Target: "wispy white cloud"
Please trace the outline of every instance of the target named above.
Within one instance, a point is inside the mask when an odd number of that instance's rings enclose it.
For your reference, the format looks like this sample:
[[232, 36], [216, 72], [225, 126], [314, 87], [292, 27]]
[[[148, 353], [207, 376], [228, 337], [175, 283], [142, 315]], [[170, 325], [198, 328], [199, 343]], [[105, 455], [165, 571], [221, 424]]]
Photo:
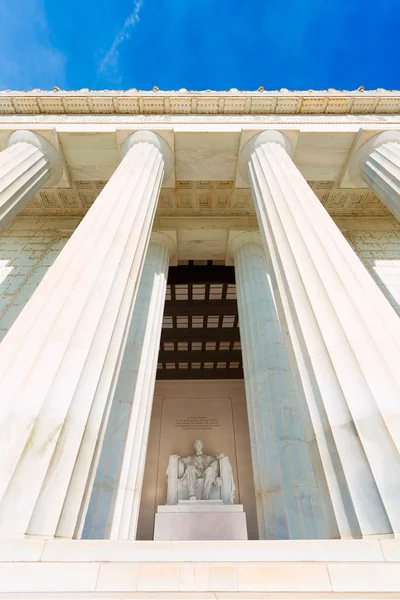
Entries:
[[116, 36], [109, 50], [100, 63], [97, 74], [100, 76], [109, 75], [113, 73], [116, 74], [119, 52], [119, 46], [130, 37], [134, 26], [140, 21], [140, 11], [144, 0], [135, 0], [133, 4], [133, 8], [131, 13], [126, 19], [122, 28]]
[[64, 56], [53, 44], [51, 40], [50, 31], [43, 0], [1, 0], [0, 5], [0, 89], [10, 89], [27, 90], [37, 87], [45, 89], [51, 88], [55, 85], [62, 87], [65, 85], [65, 71], [66, 61]]

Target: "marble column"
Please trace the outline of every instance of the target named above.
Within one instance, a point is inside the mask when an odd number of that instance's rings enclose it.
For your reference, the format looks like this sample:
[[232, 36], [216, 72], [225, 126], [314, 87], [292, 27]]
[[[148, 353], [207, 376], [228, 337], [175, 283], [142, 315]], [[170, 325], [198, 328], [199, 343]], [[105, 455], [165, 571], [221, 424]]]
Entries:
[[20, 130], [11, 134], [6, 143], [6, 147], [0, 154], [0, 230], [7, 226], [24, 207], [35, 193], [45, 184], [49, 187], [56, 184], [62, 176], [62, 164], [59, 156], [51, 144], [41, 136], [30, 131]]
[[387, 131], [373, 137], [361, 146], [354, 156], [350, 163], [349, 175], [354, 184], [360, 187], [365, 187], [365, 182], [373, 190], [378, 197], [395, 216], [400, 220], [400, 132], [396, 131]]
[[282, 133], [270, 131], [257, 135], [248, 142], [241, 155], [241, 173], [249, 177], [264, 246], [270, 254], [274, 280], [279, 293], [282, 321], [289, 334], [290, 350], [295, 357], [302, 390], [306, 399], [341, 536], [377, 536], [398, 534], [400, 530], [400, 459], [399, 455], [400, 391], [400, 320], [296, 167], [291, 158], [291, 143]]
[[324, 478], [319, 460], [314, 462], [314, 470], [307, 437], [278, 316], [270, 274], [270, 265], [265, 255], [258, 232], [237, 232], [231, 231], [228, 250], [234, 261], [245, 382], [249, 421], [259, 534], [260, 539], [313, 539], [333, 537], [336, 532], [329, 530], [323, 508], [323, 498], [318, 487], [314, 471]]
[[153, 399], [166, 290], [168, 270], [170, 259], [176, 252], [174, 239], [166, 233], [153, 233], [151, 239], [142, 276], [125, 352], [102, 448], [99, 464], [83, 532], [82, 538], [132, 540], [136, 539], [136, 532], [143, 479]]
[[2, 393], [0, 412], [0, 537], [14, 537], [26, 534], [49, 537], [59, 535], [58, 526], [62, 517], [62, 536], [73, 537], [83, 518], [82, 509], [90, 492], [88, 484], [101, 426], [116, 385], [163, 177], [170, 162], [170, 149], [164, 140], [150, 132], [137, 132], [127, 139], [122, 149], [123, 160], [42, 281], [0, 346], [0, 385]]

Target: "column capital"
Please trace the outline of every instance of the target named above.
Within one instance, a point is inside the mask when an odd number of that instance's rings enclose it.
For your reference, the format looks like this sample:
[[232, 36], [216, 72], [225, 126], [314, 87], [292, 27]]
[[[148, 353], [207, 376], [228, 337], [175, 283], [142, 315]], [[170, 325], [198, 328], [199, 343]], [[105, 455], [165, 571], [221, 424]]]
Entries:
[[226, 258], [225, 262], [226, 266], [234, 266], [234, 256], [237, 249], [243, 245], [250, 243], [254, 243], [260, 246], [262, 252], [264, 252], [261, 238], [259, 230], [253, 229], [255, 230], [229, 230], [228, 240], [227, 247]]
[[249, 182], [248, 165], [251, 155], [257, 148], [266, 143], [276, 143], [283, 147], [291, 158], [293, 153], [293, 148], [291, 143], [287, 136], [278, 131], [272, 130], [270, 131], [265, 131], [256, 135], [249, 140], [243, 148], [239, 157], [239, 172], [244, 181]]
[[177, 265], [177, 234], [175, 229], [169, 229], [167, 230], [160, 230], [152, 231], [150, 239], [150, 244], [156, 244], [165, 246], [168, 249], [170, 261], [169, 263], [172, 267]]
[[43, 154], [49, 164], [49, 176], [46, 182], [46, 187], [50, 187], [56, 185], [61, 178], [62, 174], [62, 162], [58, 153], [50, 143], [45, 138], [38, 134], [28, 130], [16, 130], [6, 140], [5, 149], [19, 143], [28, 143], [39, 149]]
[[124, 142], [121, 149], [121, 158], [122, 160], [130, 148], [139, 143], [147, 143], [151, 144], [160, 150], [164, 160], [165, 178], [168, 178], [171, 172], [173, 164], [173, 155], [169, 145], [162, 137], [155, 133], [147, 130], [140, 130], [130, 135]]
[[365, 187], [366, 183], [362, 175], [362, 170], [371, 153], [376, 149], [384, 144], [391, 142], [396, 142], [400, 143], [400, 131], [386, 131], [378, 134], [372, 137], [363, 144], [356, 151], [350, 161], [349, 168], [349, 176], [354, 185], [358, 187]]

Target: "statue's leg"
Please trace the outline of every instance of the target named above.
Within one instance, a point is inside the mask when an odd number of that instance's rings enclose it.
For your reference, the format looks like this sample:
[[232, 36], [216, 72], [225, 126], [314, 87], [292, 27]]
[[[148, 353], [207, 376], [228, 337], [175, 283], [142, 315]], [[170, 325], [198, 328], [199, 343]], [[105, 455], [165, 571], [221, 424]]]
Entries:
[[196, 470], [194, 466], [189, 465], [188, 467], [187, 465], [185, 476], [187, 484], [188, 492], [188, 496], [189, 500], [194, 499], [196, 499], [195, 485], [197, 476]]
[[213, 465], [209, 465], [211, 466], [207, 467], [204, 473], [204, 480], [203, 499], [208, 500], [210, 495], [212, 485], [214, 482], [217, 472], [216, 467], [215, 469]]

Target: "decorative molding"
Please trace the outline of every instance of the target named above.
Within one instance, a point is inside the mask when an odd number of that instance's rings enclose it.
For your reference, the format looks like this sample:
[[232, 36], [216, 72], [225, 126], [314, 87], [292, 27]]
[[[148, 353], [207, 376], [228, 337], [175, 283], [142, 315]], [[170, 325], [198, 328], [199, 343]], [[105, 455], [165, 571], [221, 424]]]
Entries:
[[390, 212], [378, 198], [370, 189], [354, 189], [338, 188], [336, 182], [330, 181], [309, 181], [308, 183], [323, 205], [331, 216], [391, 216]]
[[165, 92], [157, 91], [93, 91], [83, 90], [71, 92], [62, 91], [0, 92], [0, 114], [22, 114], [26, 115], [43, 114], [95, 114], [127, 114], [160, 115], [165, 114], [234, 115], [268, 115], [272, 114], [289, 115], [342, 115], [393, 114], [400, 113], [400, 91], [367, 91], [341, 92], [336, 90], [326, 91], [293, 92], [285, 91], [265, 91], [249, 92], [234, 90], [227, 92], [190, 92], [186, 90]]
[[[224, 215], [235, 216], [255, 216], [255, 211], [250, 189], [244, 188], [234, 188], [234, 181], [177, 181], [175, 189], [162, 188], [157, 211], [158, 216]], [[52, 188], [43, 189], [33, 197], [21, 214], [25, 216], [36, 215], [59, 216], [83, 216], [93, 203], [107, 182], [103, 181], [95, 181], [75, 180], [70, 189], [62, 188], [58, 189]], [[387, 216], [391, 214], [370, 189], [348, 189], [338, 188], [335, 181], [309, 181], [308, 183], [327, 210], [333, 216]]]

